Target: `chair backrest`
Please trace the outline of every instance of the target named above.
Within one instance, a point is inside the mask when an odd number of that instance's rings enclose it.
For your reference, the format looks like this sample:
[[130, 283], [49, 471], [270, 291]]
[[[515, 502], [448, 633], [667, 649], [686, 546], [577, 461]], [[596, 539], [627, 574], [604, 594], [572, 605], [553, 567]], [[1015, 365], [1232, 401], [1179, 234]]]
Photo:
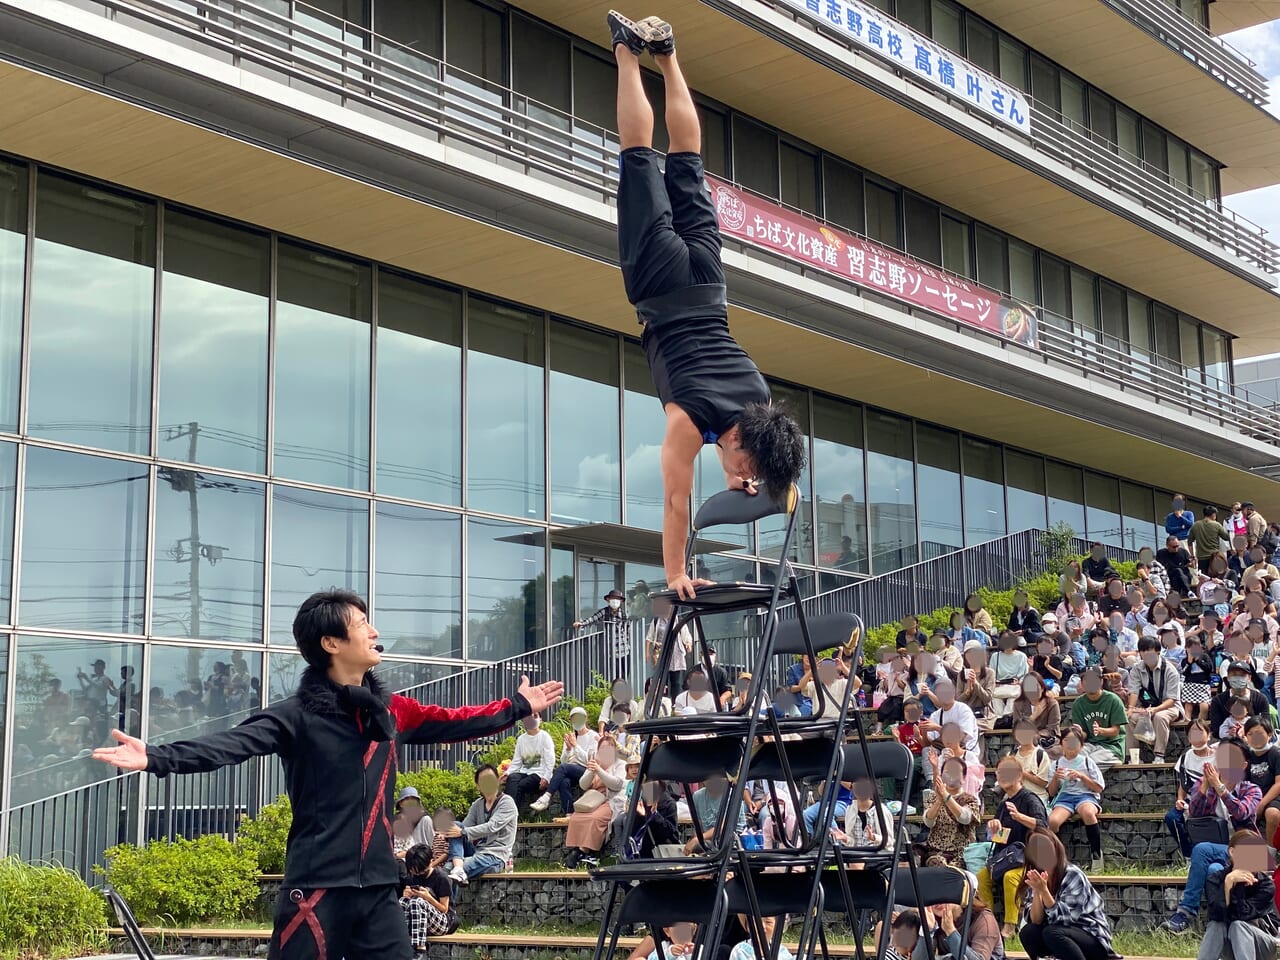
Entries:
[[[861, 621], [854, 613], [840, 612], [811, 617], [805, 620], [815, 653], [835, 647], [843, 647], [853, 637], [854, 631], [861, 627]], [[773, 652], [780, 655], [799, 655], [807, 652], [801, 622], [798, 618], [781, 622], [774, 637]]]
[[[844, 745], [842, 780], [867, 779], [879, 780], [884, 779], [905, 780], [912, 770], [913, 758], [906, 746], [898, 742], [874, 741], [865, 744], [867, 757], [863, 757], [864, 743], [857, 742]], [[867, 766], [868, 758], [872, 769], [868, 773]]]
[[142, 934], [132, 912], [127, 903], [120, 894], [108, 885], [103, 887], [103, 892], [113, 909], [119, 922], [140, 960], [155, 960], [154, 954]]
[[741, 761], [743, 745], [740, 739], [721, 737], [717, 738], [696, 738], [671, 740], [654, 746], [643, 771], [646, 779], [658, 779], [669, 783], [686, 784], [699, 782], [716, 773], [735, 777]]
[[[807, 874], [787, 873], [767, 873], [753, 871], [750, 878], [751, 888], [766, 916], [803, 915], [810, 909], [810, 887]], [[746, 879], [739, 872], [727, 883], [729, 914], [754, 914]]]
[[659, 927], [682, 922], [708, 923], [724, 895], [717, 883], [704, 880], [673, 879], [649, 881], [631, 888], [624, 898], [618, 914], [618, 924], [642, 923]]
[[702, 531], [714, 526], [731, 525], [745, 525], [775, 514], [792, 514], [799, 501], [799, 488], [793, 485], [782, 497], [771, 496], [769, 491], [762, 490], [754, 496], [742, 490], [724, 490], [710, 497], [696, 512], [693, 523], [694, 531]]
[[920, 892], [918, 903], [913, 883], [900, 881], [895, 887], [895, 905], [920, 909], [941, 904], [958, 904], [963, 907], [969, 906], [973, 891], [968, 876], [965, 872], [953, 867], [919, 867], [918, 872]]

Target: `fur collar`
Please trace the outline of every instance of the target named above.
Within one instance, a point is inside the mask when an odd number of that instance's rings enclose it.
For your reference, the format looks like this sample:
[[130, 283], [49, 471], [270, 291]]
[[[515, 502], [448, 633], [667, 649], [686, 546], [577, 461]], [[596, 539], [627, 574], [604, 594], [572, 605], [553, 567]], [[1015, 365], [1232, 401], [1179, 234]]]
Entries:
[[[341, 715], [350, 716], [351, 710], [339, 697], [343, 690], [328, 677], [327, 673], [309, 665], [304, 671], [298, 686], [297, 695], [304, 710], [314, 714]], [[372, 670], [365, 673], [362, 684], [379, 700], [388, 703], [389, 699], [376, 675]]]

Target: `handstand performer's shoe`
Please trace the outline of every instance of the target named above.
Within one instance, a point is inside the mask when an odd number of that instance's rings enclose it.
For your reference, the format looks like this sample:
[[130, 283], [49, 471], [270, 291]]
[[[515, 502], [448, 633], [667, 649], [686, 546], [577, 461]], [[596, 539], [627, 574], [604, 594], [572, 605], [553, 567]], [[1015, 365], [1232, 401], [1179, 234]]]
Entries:
[[669, 56], [675, 53], [673, 30], [670, 24], [655, 16], [651, 16], [638, 21], [635, 26], [643, 34], [650, 53], [656, 56]]
[[647, 37], [646, 31], [637, 24], [615, 11], [610, 10], [607, 16], [607, 23], [610, 30], [613, 49], [620, 44], [625, 45], [635, 56], [640, 56], [648, 49], [646, 41]]

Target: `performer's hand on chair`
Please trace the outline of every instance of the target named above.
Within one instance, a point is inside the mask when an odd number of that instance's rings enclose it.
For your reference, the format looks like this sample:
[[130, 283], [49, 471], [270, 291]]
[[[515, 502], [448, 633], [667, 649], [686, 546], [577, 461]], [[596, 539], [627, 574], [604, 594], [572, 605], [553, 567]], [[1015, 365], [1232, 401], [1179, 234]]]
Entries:
[[727, 477], [727, 485], [730, 490], [744, 490], [749, 494], [755, 496], [758, 492], [757, 484], [754, 478], [734, 477]]
[[129, 736], [119, 730], [113, 730], [110, 735], [121, 745], [114, 747], [104, 747], [95, 749], [92, 754], [92, 758], [112, 765], [118, 768], [129, 771], [141, 771], [147, 769], [148, 763], [145, 743], [140, 739]]
[[675, 591], [683, 599], [687, 600], [696, 598], [696, 588], [713, 585], [714, 581], [702, 578], [691, 578], [687, 575], [682, 575], [668, 582], [668, 588]]
[[538, 714], [544, 711], [559, 701], [564, 693], [564, 684], [559, 681], [549, 681], [535, 686], [531, 685], [528, 676], [524, 674], [521, 678], [521, 683], [517, 691], [528, 702], [533, 713]]

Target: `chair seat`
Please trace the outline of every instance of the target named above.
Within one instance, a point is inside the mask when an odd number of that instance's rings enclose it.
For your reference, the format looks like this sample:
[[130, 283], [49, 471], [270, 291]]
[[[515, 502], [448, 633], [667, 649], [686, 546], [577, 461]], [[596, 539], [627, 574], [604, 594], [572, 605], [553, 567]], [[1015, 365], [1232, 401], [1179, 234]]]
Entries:
[[[665, 590], [651, 593], [649, 599], [666, 601], [687, 609], [708, 610], [767, 608], [773, 593], [773, 585], [743, 582], [726, 582], [699, 587], [695, 598], [691, 600], [681, 599], [674, 590]], [[784, 584], [779, 595], [779, 599], [793, 599], [789, 588]]]
[[828, 778], [832, 772], [833, 762], [838, 773], [840, 761], [833, 756], [842, 749], [829, 739], [819, 738], [794, 741], [770, 741], [759, 745], [753, 753], [748, 769], [747, 778], [753, 780], [781, 781], [787, 779], [782, 760], [785, 755], [790, 772], [796, 782]]
[[[685, 716], [674, 716], [645, 719], [626, 723], [626, 732], [642, 736], [690, 736], [709, 733], [720, 735], [736, 734], [744, 737], [748, 731], [751, 720], [750, 714], [718, 712]], [[766, 730], [765, 722], [757, 722], [757, 731]]]
[[625, 861], [589, 870], [589, 874], [593, 880], [623, 882], [657, 880], [669, 880], [703, 878], [712, 876], [720, 870], [721, 864], [719, 859], [696, 858], [691, 857], [679, 859], [649, 859]]
[[[756, 899], [760, 916], [802, 915], [809, 910], [812, 874], [778, 873], [761, 873], [753, 869], [750, 876], [751, 887]], [[738, 873], [727, 883], [729, 913], [751, 914], [753, 911], [745, 877]]]

